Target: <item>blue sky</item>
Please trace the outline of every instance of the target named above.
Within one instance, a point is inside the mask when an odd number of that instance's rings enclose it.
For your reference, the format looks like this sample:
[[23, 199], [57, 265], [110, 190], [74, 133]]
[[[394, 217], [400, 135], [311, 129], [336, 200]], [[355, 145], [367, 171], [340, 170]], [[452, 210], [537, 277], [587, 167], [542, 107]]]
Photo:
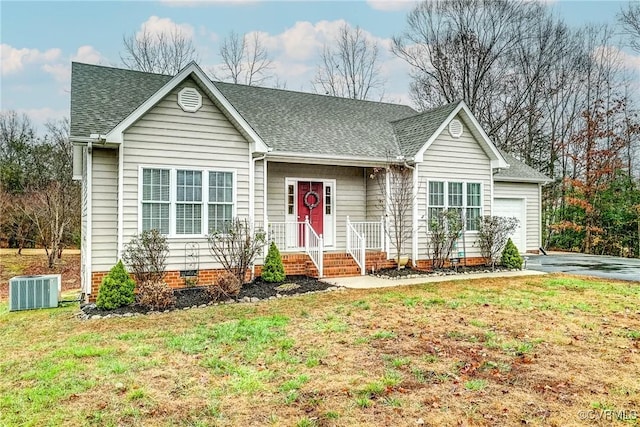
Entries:
[[[409, 103], [407, 66], [385, 50], [390, 38], [405, 29], [406, 15], [413, 4], [408, 1], [388, 0], [307, 2], [244, 0], [230, 0], [207, 3], [200, 1], [176, 0], [133, 2], [102, 1], [58, 2], [4, 1], [0, 2], [2, 57], [2, 71], [0, 87], [0, 109], [11, 109], [29, 114], [39, 126], [48, 119], [57, 119], [68, 115], [71, 60], [115, 66], [121, 66], [122, 35], [140, 31], [143, 24], [153, 29], [161, 29], [176, 24], [192, 37], [199, 54], [199, 64], [206, 70], [219, 62], [217, 51], [221, 39], [232, 30], [240, 33], [258, 31], [262, 33], [274, 62], [274, 71], [291, 90], [310, 90], [320, 48], [329, 40], [343, 21], [362, 28], [381, 45], [382, 69], [386, 79], [385, 100]], [[626, 2], [546, 0], [546, 4], [553, 9], [571, 25], [590, 23], [614, 23], [616, 14]], [[640, 68], [640, 56], [627, 52], [629, 63]]]

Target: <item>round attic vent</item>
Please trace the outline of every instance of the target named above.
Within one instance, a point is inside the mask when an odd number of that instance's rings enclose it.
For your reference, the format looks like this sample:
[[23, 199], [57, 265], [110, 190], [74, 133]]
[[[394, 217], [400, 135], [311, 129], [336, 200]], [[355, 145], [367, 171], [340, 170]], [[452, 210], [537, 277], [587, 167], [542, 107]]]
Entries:
[[459, 119], [453, 119], [449, 124], [449, 132], [451, 136], [455, 138], [459, 138], [463, 133], [463, 126]]
[[202, 97], [196, 89], [191, 87], [184, 87], [178, 94], [178, 103], [183, 110], [187, 112], [196, 112], [201, 108], [202, 104]]

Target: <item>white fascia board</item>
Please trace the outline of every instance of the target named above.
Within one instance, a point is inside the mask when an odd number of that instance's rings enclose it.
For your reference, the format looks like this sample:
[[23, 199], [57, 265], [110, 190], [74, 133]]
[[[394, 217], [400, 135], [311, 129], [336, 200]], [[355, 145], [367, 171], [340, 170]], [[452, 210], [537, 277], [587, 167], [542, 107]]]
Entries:
[[223, 108], [239, 125], [255, 145], [256, 152], [268, 152], [269, 148], [248, 123], [215, 86], [200, 67], [193, 60], [168, 82], [115, 127], [111, 131], [106, 134], [106, 141], [111, 143], [122, 144], [124, 132], [183, 81], [192, 74], [194, 75], [201, 85], [211, 92], [218, 102]]
[[492, 168], [509, 168], [508, 164], [495, 146], [491, 141], [470, 110], [464, 101], [461, 101], [458, 105], [448, 116], [418, 152], [415, 156], [415, 163], [423, 162], [424, 158], [424, 154], [430, 146], [439, 136], [447, 126], [450, 121], [462, 110], [466, 116], [480, 136], [480, 143], [491, 160], [491, 164]]

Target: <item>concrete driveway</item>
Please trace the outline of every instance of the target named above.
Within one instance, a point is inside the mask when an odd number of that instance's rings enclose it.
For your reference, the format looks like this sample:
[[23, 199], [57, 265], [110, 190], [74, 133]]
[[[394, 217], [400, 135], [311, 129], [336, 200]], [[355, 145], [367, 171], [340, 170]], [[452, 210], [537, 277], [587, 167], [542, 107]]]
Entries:
[[527, 269], [541, 271], [550, 273], [557, 272], [622, 280], [636, 281], [640, 281], [640, 259], [635, 259], [607, 256], [591, 255], [571, 253], [549, 252], [547, 256], [541, 255], [528, 255]]

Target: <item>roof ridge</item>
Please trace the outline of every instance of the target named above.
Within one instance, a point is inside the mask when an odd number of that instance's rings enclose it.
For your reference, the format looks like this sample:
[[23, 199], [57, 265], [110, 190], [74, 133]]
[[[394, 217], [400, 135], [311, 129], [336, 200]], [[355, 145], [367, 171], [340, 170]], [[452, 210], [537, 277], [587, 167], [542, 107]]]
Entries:
[[210, 80], [215, 84], [229, 85], [237, 87], [241, 87], [271, 91], [284, 92], [322, 98], [336, 99], [344, 102], [365, 103], [380, 105], [388, 105], [405, 107], [415, 111], [411, 106], [404, 104], [385, 101], [365, 100], [330, 95], [304, 91], [300, 90], [285, 89], [262, 86], [246, 85], [248, 84], [224, 82], [217, 80]]
[[93, 64], [80, 62], [76, 61], [72, 61], [72, 66], [75, 64], [87, 67], [92, 67], [99, 68], [108, 69], [126, 72], [142, 74], [146, 75], [155, 76], [174, 77], [174, 75], [170, 74], [159, 73], [155, 73], [131, 69], [118, 67], [110, 65]]
[[458, 100], [460, 101], [453, 102], [440, 106], [429, 109], [418, 113], [414, 115], [394, 120], [390, 122], [392, 124], [402, 122], [402, 121], [412, 119], [429, 114], [431, 114], [436, 111], [445, 110], [450, 107], [459, 105], [463, 100]]

